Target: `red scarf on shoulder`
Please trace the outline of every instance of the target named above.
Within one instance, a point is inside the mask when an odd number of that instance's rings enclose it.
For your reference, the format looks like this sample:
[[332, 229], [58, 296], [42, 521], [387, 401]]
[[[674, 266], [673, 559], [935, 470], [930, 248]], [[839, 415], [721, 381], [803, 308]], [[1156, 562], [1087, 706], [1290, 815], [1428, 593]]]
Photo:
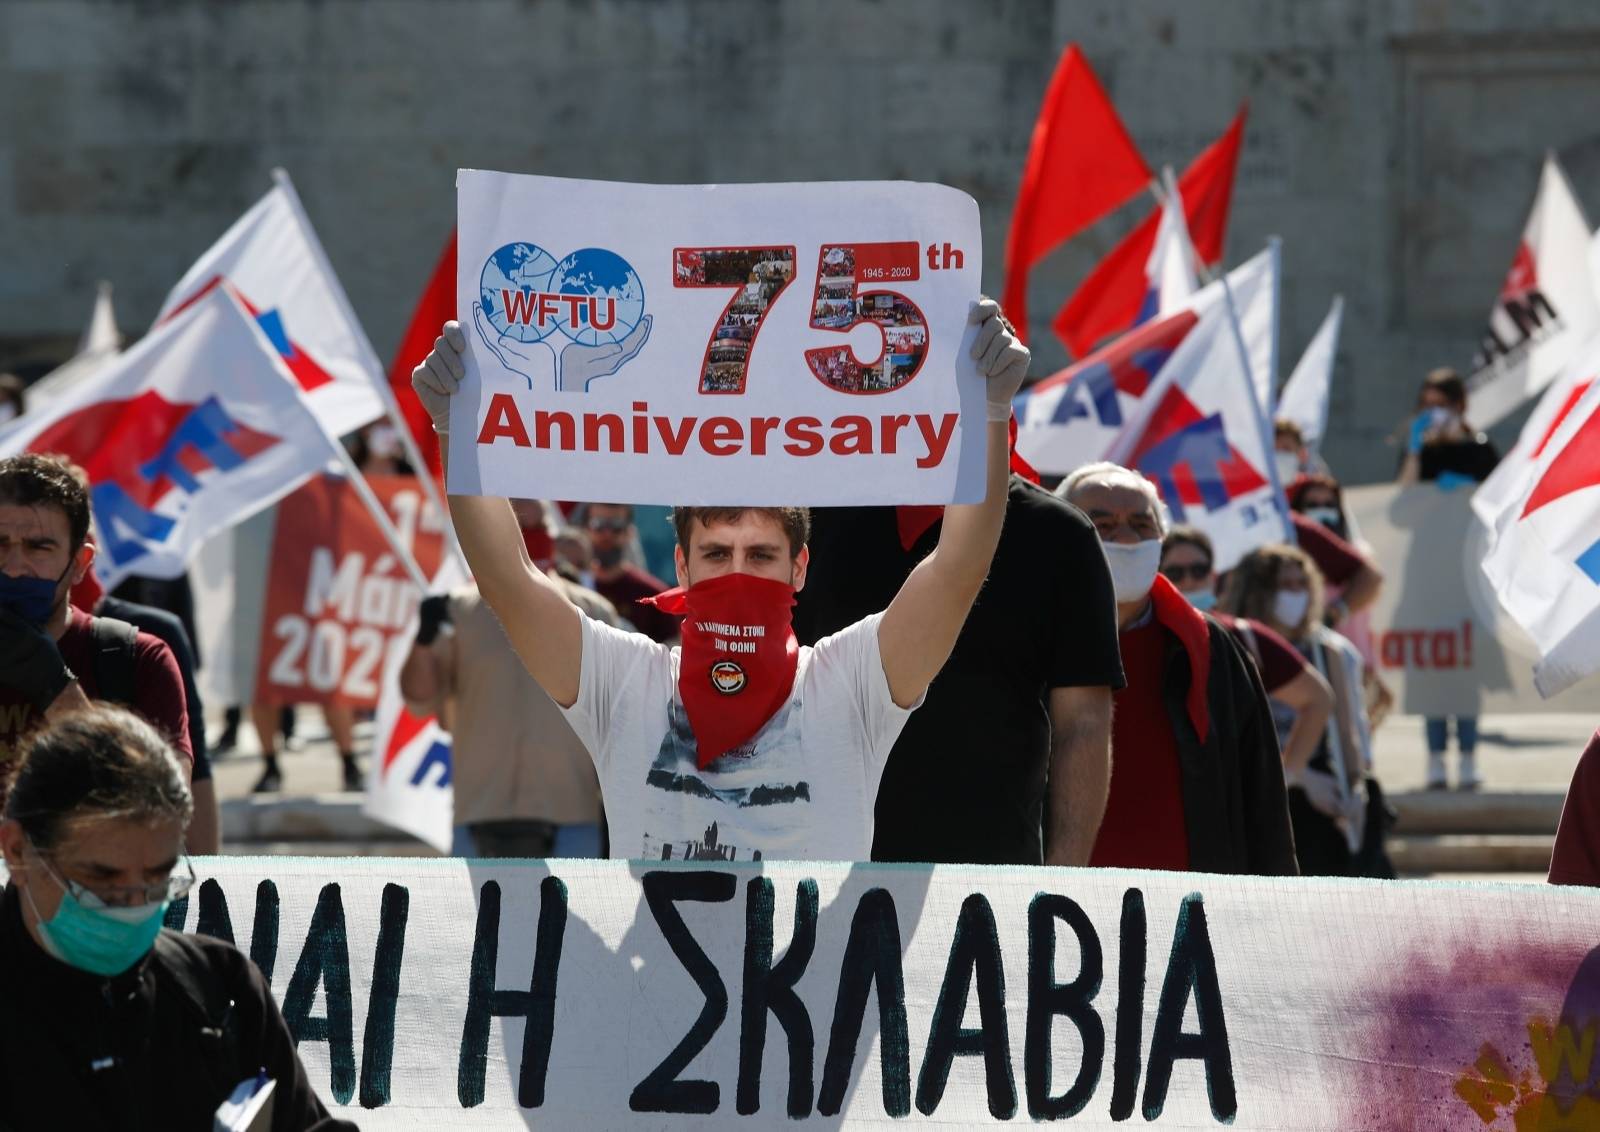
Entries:
[[1208, 692], [1210, 660], [1210, 636], [1205, 618], [1164, 575], [1157, 574], [1150, 593], [1155, 620], [1179, 639], [1190, 660], [1191, 678], [1186, 698], [1186, 708], [1199, 740], [1203, 743], [1209, 731]]

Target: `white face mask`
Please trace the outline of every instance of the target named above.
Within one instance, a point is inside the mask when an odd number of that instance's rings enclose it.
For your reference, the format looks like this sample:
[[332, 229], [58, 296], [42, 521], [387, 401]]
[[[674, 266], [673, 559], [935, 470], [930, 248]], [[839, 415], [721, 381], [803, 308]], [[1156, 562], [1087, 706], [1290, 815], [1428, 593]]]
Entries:
[[0, 425], [8, 423], [16, 417], [16, 409], [14, 403], [8, 402], [0, 402]]
[[1275, 450], [1274, 455], [1280, 486], [1287, 487], [1289, 483], [1302, 472], [1298, 455], [1293, 452]]
[[1282, 625], [1289, 628], [1297, 628], [1306, 615], [1309, 607], [1310, 595], [1308, 591], [1277, 590], [1274, 597], [1273, 614], [1276, 620]]
[[1120, 603], [1129, 603], [1140, 599], [1147, 595], [1153, 583], [1160, 563], [1162, 544], [1161, 539], [1148, 539], [1134, 544], [1104, 542], [1103, 547], [1113, 583], [1116, 600]]
[[1449, 408], [1434, 406], [1424, 411], [1428, 420], [1427, 431], [1453, 430], [1459, 426], [1461, 419], [1460, 414]]

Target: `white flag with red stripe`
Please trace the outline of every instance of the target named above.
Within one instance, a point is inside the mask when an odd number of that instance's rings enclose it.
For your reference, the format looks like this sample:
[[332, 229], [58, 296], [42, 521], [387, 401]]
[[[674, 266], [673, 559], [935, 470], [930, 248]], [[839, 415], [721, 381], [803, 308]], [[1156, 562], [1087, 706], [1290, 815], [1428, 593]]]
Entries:
[[1206, 310], [1177, 347], [1105, 458], [1138, 471], [1156, 484], [1175, 521], [1204, 529], [1214, 544], [1217, 571], [1230, 569], [1249, 551], [1266, 543], [1294, 541], [1274, 463], [1272, 431], [1255, 397], [1245, 348], [1226, 299]]
[[1512, 447], [1472, 496], [1472, 509], [1492, 531], [1498, 518], [1513, 502], [1525, 486], [1524, 480], [1552, 442], [1562, 425], [1600, 376], [1600, 329], [1575, 350], [1560, 374], [1546, 389]]
[[[1084, 359], [1022, 391], [1012, 403], [1018, 424], [1017, 451], [1028, 463], [1045, 474], [1064, 475], [1083, 464], [1103, 459], [1178, 345], [1206, 311], [1224, 306], [1224, 282], [1219, 279], [1189, 296], [1174, 313], [1155, 318], [1112, 340]], [[1226, 275], [1245, 348], [1250, 381], [1265, 414], [1270, 414], [1272, 374], [1276, 373], [1279, 248], [1275, 239], [1267, 248]]]
[[211, 292], [44, 409], [29, 412], [0, 437], [0, 457], [27, 451], [61, 455], [81, 466], [89, 477], [98, 551], [94, 569], [108, 591], [127, 576], [176, 577], [204, 540], [246, 519], [293, 490], [337, 455], [336, 442], [322, 427], [258, 327], [226, 287]]
[[1535, 686], [1547, 699], [1600, 669], [1600, 382], [1593, 382], [1566, 414], [1532, 465], [1525, 469], [1510, 504], [1494, 519], [1494, 543], [1482, 566], [1504, 609], [1535, 641], [1542, 656], [1534, 671]]
[[1477, 428], [1489, 428], [1543, 389], [1558, 376], [1575, 350], [1600, 324], [1600, 305], [1587, 257], [1592, 233], [1577, 199], [1554, 155], [1546, 157], [1536, 197], [1511, 265], [1482, 336], [1469, 384], [1469, 419]]
[[[411, 834], [446, 855], [451, 851], [454, 825], [452, 737], [435, 715], [417, 715], [406, 706], [400, 687], [400, 673], [415, 638], [416, 621], [395, 640], [386, 657], [376, 713], [363, 810], [369, 816]], [[446, 593], [467, 581], [457, 558], [448, 556], [429, 587], [434, 594]]]
[[226, 280], [238, 293], [306, 395], [307, 403], [335, 436], [351, 432], [385, 415], [385, 403], [378, 385], [387, 379], [287, 178], [280, 174], [278, 183], [201, 256], [166, 297], [156, 321], [162, 322]]

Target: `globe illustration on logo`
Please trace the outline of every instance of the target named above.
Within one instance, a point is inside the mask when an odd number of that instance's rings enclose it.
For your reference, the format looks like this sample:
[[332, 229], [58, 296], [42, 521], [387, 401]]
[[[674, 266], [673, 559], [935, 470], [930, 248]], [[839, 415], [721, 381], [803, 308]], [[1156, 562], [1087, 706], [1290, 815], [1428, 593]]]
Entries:
[[581, 307], [577, 327], [571, 326], [565, 318], [561, 322], [562, 331], [580, 345], [604, 345], [620, 342], [636, 328], [644, 314], [645, 300], [642, 283], [631, 265], [615, 253], [601, 248], [585, 248], [572, 253], [557, 264], [552, 289], [560, 294], [585, 296], [589, 301]]
[[542, 328], [532, 315], [536, 308], [533, 301], [537, 294], [553, 291], [552, 281], [558, 269], [555, 257], [537, 245], [521, 242], [501, 246], [486, 261], [480, 277], [480, 300], [483, 312], [491, 325], [503, 335], [525, 343], [539, 342], [555, 332], [558, 322], [552, 318]]

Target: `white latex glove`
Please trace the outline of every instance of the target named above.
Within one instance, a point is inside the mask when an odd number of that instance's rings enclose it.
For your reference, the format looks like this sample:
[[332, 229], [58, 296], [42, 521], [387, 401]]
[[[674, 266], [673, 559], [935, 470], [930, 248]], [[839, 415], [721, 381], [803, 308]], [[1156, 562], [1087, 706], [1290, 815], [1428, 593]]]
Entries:
[[448, 435], [450, 399], [457, 390], [465, 372], [462, 356], [466, 343], [460, 323], [452, 320], [445, 323], [432, 351], [413, 371], [411, 381], [418, 398], [431, 417], [435, 431], [441, 435]]
[[1331, 774], [1308, 767], [1299, 777], [1296, 783], [1304, 790], [1311, 805], [1320, 812], [1335, 818], [1344, 816], [1345, 804], [1337, 781]]
[[969, 314], [969, 322], [980, 326], [971, 351], [971, 356], [978, 364], [978, 370], [986, 379], [987, 421], [1004, 422], [1010, 420], [1013, 400], [1027, 375], [1031, 357], [1030, 351], [1017, 339], [1008, 321], [1004, 317], [997, 302], [987, 297], [973, 304]]

